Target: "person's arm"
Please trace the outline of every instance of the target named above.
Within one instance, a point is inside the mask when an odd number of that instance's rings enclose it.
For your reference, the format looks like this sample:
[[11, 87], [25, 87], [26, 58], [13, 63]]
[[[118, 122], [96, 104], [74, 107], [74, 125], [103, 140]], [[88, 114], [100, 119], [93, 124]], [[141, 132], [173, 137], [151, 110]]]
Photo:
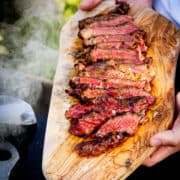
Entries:
[[[81, 3], [80, 8], [80, 9], [85, 10], [90, 10], [92, 9], [102, 2], [104, 0], [85, 0]], [[136, 3], [137, 5], [137, 3], [142, 6], [147, 7], [152, 7], [152, 0], [123, 0], [126, 2], [132, 3]]]
[[177, 107], [178, 115], [176, 119], [172, 129], [161, 132], [153, 136], [150, 140], [151, 147], [152, 146], [158, 147], [158, 148], [149, 158], [145, 160], [144, 165], [148, 166], [152, 166], [163, 160], [169, 156], [179, 151], [180, 151], [180, 92], [179, 92], [176, 97], [176, 101]]

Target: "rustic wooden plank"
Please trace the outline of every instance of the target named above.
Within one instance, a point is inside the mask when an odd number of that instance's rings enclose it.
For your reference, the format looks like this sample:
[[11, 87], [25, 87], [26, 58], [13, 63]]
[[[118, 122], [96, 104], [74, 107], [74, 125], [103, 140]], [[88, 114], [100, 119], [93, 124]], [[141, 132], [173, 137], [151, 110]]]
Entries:
[[45, 177], [52, 180], [61, 179], [68, 180], [85, 179], [83, 180], [98, 179], [124, 179], [136, 169], [155, 149], [149, 146], [149, 138], [157, 132], [168, 128], [171, 123], [172, 123], [174, 110], [174, 81], [176, 62], [180, 44], [180, 33], [172, 23], [151, 9], [147, 8], [142, 8], [131, 4], [131, 10], [129, 14], [133, 16], [138, 25], [147, 32], [147, 42], [149, 47], [148, 56], [152, 56], [154, 58], [152, 65], [155, 71], [156, 75], [152, 83], [153, 85], [152, 94], [157, 97], [156, 103], [152, 106], [148, 112], [149, 122], [139, 128], [138, 132], [119, 147], [98, 157], [92, 158], [81, 158], [73, 151], [73, 147], [82, 139], [70, 135], [67, 131], [69, 123], [64, 116], [65, 111], [70, 107], [70, 100], [64, 91], [68, 84], [69, 74], [72, 71], [73, 63], [69, 54], [70, 50], [73, 45], [75, 37], [77, 37], [77, 21], [86, 17], [95, 15], [102, 10], [113, 6], [113, 1], [109, 0], [104, 2], [91, 12], [85, 12], [79, 11], [64, 27], [61, 33], [59, 62], [56, 73], [50, 107], [46, 132], [43, 157], [43, 169]]

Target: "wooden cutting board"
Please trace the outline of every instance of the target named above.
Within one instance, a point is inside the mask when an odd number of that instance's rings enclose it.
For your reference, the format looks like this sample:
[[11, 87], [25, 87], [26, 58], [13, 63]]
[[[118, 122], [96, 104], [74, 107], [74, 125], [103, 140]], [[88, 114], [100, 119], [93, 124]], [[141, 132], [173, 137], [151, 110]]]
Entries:
[[70, 135], [68, 132], [69, 122], [65, 119], [64, 114], [70, 105], [70, 101], [64, 90], [67, 88], [70, 73], [73, 67], [73, 62], [69, 53], [74, 43], [74, 39], [77, 35], [78, 28], [77, 27], [78, 20], [86, 17], [95, 15], [105, 9], [113, 6], [114, 1], [109, 0], [104, 2], [91, 12], [85, 12], [79, 11], [64, 27], [61, 32], [59, 64], [58, 64], [54, 83], [48, 119], [44, 146], [43, 161], [43, 171], [46, 178], [52, 180], [62, 179], [65, 180], [75, 180], [79, 179], [86, 180], [99, 180], [104, 179], [108, 180], [113, 179], [124, 179], [136, 169], [155, 149], [149, 146], [149, 140], [151, 136], [157, 132], [168, 128], [172, 124], [174, 108], [174, 81], [176, 62], [180, 44], [180, 33], [172, 23], [151, 9], [147, 8], [143, 8], [132, 5], [129, 14], [134, 17], [135, 21], [147, 34], [147, 43], [149, 47], [148, 56], [153, 56], [153, 65], [156, 75], [153, 81], [153, 88], [152, 93], [157, 99], [155, 105], [153, 105], [148, 113], [149, 122], [139, 128], [138, 132], [119, 147], [98, 157], [92, 158], [81, 158], [73, 151], [73, 147], [83, 139]]

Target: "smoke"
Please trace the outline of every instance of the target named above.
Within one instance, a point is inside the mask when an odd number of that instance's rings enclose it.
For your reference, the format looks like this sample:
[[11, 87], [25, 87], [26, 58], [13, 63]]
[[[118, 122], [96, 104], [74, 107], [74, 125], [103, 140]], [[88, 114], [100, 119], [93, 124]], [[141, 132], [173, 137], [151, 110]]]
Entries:
[[52, 0], [46, 0], [45, 2], [42, 0], [15, 0], [15, 4], [16, 8], [17, 11], [22, 12], [27, 16], [31, 17], [29, 16], [42, 16], [40, 15], [44, 16], [49, 14], [50, 15], [54, 15], [54, 13], [56, 10], [55, 6]]
[[0, 56], [0, 66], [2, 67], [19, 70], [28, 74], [39, 76], [47, 78], [52, 79], [54, 75], [57, 63], [58, 58], [59, 36], [60, 30], [63, 23], [63, 19], [60, 15], [59, 10], [53, 0], [15, 0], [16, 10], [21, 14], [21, 18], [12, 25], [8, 24], [0, 24], [2, 30], [5, 38], [5, 45], [10, 52], [8, 56]]

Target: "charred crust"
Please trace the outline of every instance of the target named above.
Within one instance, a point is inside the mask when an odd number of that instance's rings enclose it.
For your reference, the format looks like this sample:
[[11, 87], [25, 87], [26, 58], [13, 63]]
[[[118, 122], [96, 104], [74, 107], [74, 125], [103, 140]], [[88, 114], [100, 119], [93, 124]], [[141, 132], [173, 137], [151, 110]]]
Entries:
[[84, 157], [88, 157], [97, 156], [101, 154], [106, 152], [106, 151], [118, 146], [122, 141], [124, 138], [122, 134], [123, 133], [114, 132], [113, 133], [109, 133], [109, 134], [102, 137], [97, 137], [94, 139], [90, 141], [82, 142], [75, 146], [75, 150], [80, 156]]
[[91, 47], [89, 47], [79, 50], [75, 51], [72, 53], [71, 54], [74, 58], [78, 59], [82, 59], [82, 58], [86, 59], [90, 58], [88, 57], [90, 53]]
[[110, 12], [110, 13], [114, 13], [122, 15], [128, 14], [129, 9], [130, 9], [129, 5], [125, 2], [118, 0], [116, 0], [117, 7]]
[[152, 57], [148, 57], [144, 59], [144, 63], [146, 64], [150, 64], [152, 61]]
[[[80, 30], [79, 32], [83, 29], [89, 26], [91, 25], [89, 24], [91, 24], [96, 21], [96, 22], [104, 20], [110, 20], [118, 16], [118, 14], [111, 14], [111, 16], [107, 16], [107, 14], [101, 14], [91, 17], [85, 18], [87, 19], [80, 20], [78, 26]], [[80, 36], [81, 38], [81, 35]]]

